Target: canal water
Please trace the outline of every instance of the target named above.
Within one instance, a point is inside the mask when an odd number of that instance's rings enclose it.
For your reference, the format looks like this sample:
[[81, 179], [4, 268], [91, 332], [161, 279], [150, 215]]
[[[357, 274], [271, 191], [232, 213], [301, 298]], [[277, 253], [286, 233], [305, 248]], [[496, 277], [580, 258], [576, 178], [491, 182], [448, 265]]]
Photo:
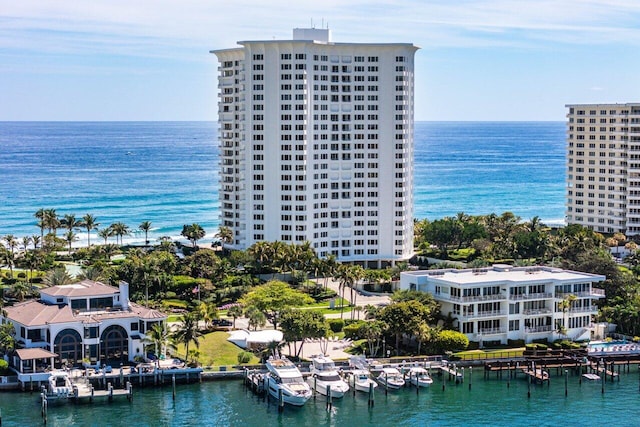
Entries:
[[[632, 426], [640, 424], [640, 372], [633, 366], [630, 373], [621, 375], [620, 381], [606, 382], [604, 395], [599, 381], [593, 382], [583, 380], [581, 386], [577, 375], [568, 377], [568, 396], [565, 397], [565, 377], [552, 375], [550, 385], [531, 385], [531, 398], [527, 397], [528, 385], [522, 374], [515, 379], [507, 380], [506, 372], [502, 379], [496, 379], [495, 374], [485, 381], [481, 368], [474, 370], [470, 391], [468, 370], [464, 384], [456, 385], [448, 381], [443, 392], [441, 377], [434, 376], [434, 385], [418, 394], [414, 388], [385, 392], [379, 386], [376, 391], [374, 408], [368, 408], [367, 395], [359, 392], [334, 400], [332, 410], [326, 410], [326, 397], [319, 396], [301, 408], [285, 407], [284, 412], [279, 414], [276, 403], [256, 396], [244, 388], [240, 379], [178, 386], [174, 402], [170, 386], [135, 390], [133, 402], [122, 399], [109, 403], [105, 402], [51, 406], [48, 411], [47, 426], [323, 426], [547, 426], [571, 425], [592, 426]], [[1, 392], [0, 397], [2, 426], [34, 426], [43, 425], [37, 393]]]

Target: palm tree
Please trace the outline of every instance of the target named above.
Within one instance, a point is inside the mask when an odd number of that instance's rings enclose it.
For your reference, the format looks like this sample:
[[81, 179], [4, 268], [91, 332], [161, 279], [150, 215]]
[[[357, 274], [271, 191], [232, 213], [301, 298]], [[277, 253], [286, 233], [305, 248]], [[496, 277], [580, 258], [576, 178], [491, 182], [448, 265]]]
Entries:
[[73, 280], [64, 267], [56, 268], [47, 272], [43, 279], [43, 283], [48, 286], [54, 286], [67, 285], [73, 283]]
[[76, 218], [74, 214], [65, 214], [62, 220], [61, 221], [61, 225], [69, 231], [73, 231], [81, 226], [81, 224]]
[[192, 341], [198, 349], [199, 347], [199, 337], [202, 335], [198, 328], [197, 316], [193, 313], [187, 313], [183, 315], [182, 321], [178, 328], [172, 335], [173, 339], [178, 343], [185, 345], [185, 360], [189, 354], [189, 346]]
[[111, 231], [112, 229], [113, 234], [120, 238], [120, 246], [122, 246], [123, 242], [122, 238], [126, 235], [129, 235], [131, 230], [130, 229], [127, 225], [122, 222], [117, 222], [110, 225]]
[[23, 236], [22, 241], [22, 245], [24, 249], [25, 253], [28, 252], [28, 247], [32, 240], [31, 236]]
[[557, 333], [561, 335], [567, 335], [568, 313], [572, 306], [574, 301], [577, 299], [577, 295], [569, 294], [563, 298], [563, 300], [558, 303], [558, 308], [562, 311], [563, 315], [563, 322], [557, 321]]
[[44, 229], [46, 228], [45, 215], [45, 209], [41, 208], [34, 215], [37, 220], [38, 218], [37, 225], [40, 229], [41, 233], [40, 237], [41, 241], [44, 239]]
[[98, 236], [104, 239], [104, 245], [107, 245], [108, 238], [112, 236], [113, 234], [112, 230], [109, 226], [105, 228], [98, 231]]
[[243, 314], [243, 309], [241, 305], [237, 304], [232, 306], [227, 310], [227, 315], [232, 317], [233, 319], [233, 329], [235, 329], [236, 325], [236, 320], [237, 318], [242, 316]]
[[3, 239], [6, 243], [7, 247], [11, 250], [12, 255], [15, 255], [15, 249], [18, 245], [18, 242], [14, 235], [10, 234], [8, 234], [3, 237]]
[[30, 251], [25, 254], [24, 259], [25, 264], [29, 270], [29, 281], [31, 282], [33, 279], [33, 272], [42, 262], [42, 254], [38, 251]]
[[83, 216], [81, 224], [84, 229], [86, 229], [87, 233], [87, 246], [90, 247], [90, 235], [91, 231], [96, 229], [99, 225], [95, 216], [91, 214], [87, 214]]
[[227, 244], [233, 243], [234, 237], [233, 232], [231, 228], [227, 226], [220, 226], [218, 233], [216, 233], [215, 237], [219, 238], [223, 245], [223, 250]]
[[38, 245], [42, 242], [42, 237], [38, 235], [32, 235], [31, 238], [31, 240], [34, 246], [34, 249], [38, 249]]
[[139, 226], [138, 228], [143, 231], [144, 231], [145, 235], [145, 245], [148, 245], [149, 243], [148, 237], [148, 233], [151, 228], [152, 224], [150, 221], [143, 221]]
[[99, 282], [104, 282], [105, 278], [103, 270], [97, 265], [93, 265], [82, 268], [81, 272], [77, 276], [77, 280], [89, 280]]
[[69, 254], [71, 254], [72, 248], [72, 243], [78, 240], [78, 237], [76, 233], [72, 230], [68, 230], [64, 235], [64, 239], [68, 244], [69, 250]]
[[173, 343], [171, 335], [165, 323], [163, 322], [154, 324], [151, 329], [148, 330], [142, 341], [144, 345], [154, 346], [154, 354], [157, 355], [166, 356], [167, 350], [175, 350], [175, 344]]
[[191, 242], [194, 249], [197, 249], [197, 241], [203, 238], [206, 234], [205, 230], [197, 223], [194, 223], [190, 225], [184, 225], [182, 230], [181, 235], [186, 238]]
[[50, 235], [52, 233], [55, 237], [57, 229], [62, 225], [59, 219], [55, 209], [47, 209], [44, 211], [43, 222], [44, 224], [49, 231]]
[[19, 281], [12, 285], [10, 292], [12, 296], [19, 301], [23, 301], [26, 297], [31, 295], [31, 285], [23, 281]]

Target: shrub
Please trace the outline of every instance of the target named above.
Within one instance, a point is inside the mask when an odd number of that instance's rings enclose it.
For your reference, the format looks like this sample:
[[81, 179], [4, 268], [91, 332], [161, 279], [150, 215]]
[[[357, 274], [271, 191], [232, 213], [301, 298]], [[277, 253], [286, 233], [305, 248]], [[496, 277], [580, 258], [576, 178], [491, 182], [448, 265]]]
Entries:
[[17, 275], [18, 278], [21, 279], [26, 279], [27, 277], [26, 273], [24, 272], [19, 272]]
[[508, 340], [508, 345], [511, 347], [524, 347], [525, 345], [525, 344], [524, 340], [518, 339], [520, 340]]
[[239, 364], [245, 364], [250, 362], [253, 356], [254, 355], [250, 352], [246, 351], [241, 351], [243, 352], [238, 353], [237, 358]]
[[374, 290], [374, 285], [370, 283], [365, 283], [363, 287], [364, 291], [369, 292], [373, 292]]
[[0, 376], [5, 376], [8, 371], [8, 362], [3, 359], [0, 359]]
[[347, 338], [353, 339], [357, 339], [361, 338], [360, 330], [365, 323], [364, 321], [357, 321], [355, 322], [350, 324], [344, 327], [343, 330], [346, 339]]
[[443, 353], [447, 351], [460, 350], [464, 350], [469, 346], [469, 341], [465, 334], [457, 331], [449, 330], [442, 330], [437, 336], [433, 343], [434, 349], [437, 353]]
[[332, 332], [337, 333], [342, 331], [344, 326], [344, 321], [341, 319], [330, 319], [329, 322], [329, 326]]

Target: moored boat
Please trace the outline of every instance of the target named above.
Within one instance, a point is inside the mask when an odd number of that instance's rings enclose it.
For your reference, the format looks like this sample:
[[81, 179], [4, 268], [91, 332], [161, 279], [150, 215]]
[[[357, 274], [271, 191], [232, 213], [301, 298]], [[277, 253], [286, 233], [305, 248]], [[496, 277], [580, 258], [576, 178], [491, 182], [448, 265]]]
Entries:
[[389, 368], [383, 368], [378, 376], [377, 375], [376, 381], [382, 386], [386, 387], [390, 389], [399, 389], [405, 385], [405, 381], [403, 378], [401, 373], [395, 368], [387, 367]]
[[349, 386], [340, 376], [332, 359], [324, 356], [317, 356], [312, 358], [312, 363], [310, 367], [311, 376], [307, 377], [307, 382], [313, 390], [323, 395], [327, 395], [329, 387], [330, 387], [332, 397], [337, 398], [343, 397], [345, 393], [349, 391]]
[[265, 363], [269, 372], [265, 375], [267, 391], [274, 398], [279, 399], [281, 392], [284, 403], [296, 406], [303, 406], [309, 399], [312, 395], [310, 387], [304, 380], [298, 368], [287, 358], [282, 357], [280, 358], [271, 358]]
[[433, 380], [429, 374], [427, 370], [421, 367], [413, 367], [409, 369], [407, 375], [409, 376], [409, 380], [411, 384], [417, 387], [429, 387], [433, 382]]

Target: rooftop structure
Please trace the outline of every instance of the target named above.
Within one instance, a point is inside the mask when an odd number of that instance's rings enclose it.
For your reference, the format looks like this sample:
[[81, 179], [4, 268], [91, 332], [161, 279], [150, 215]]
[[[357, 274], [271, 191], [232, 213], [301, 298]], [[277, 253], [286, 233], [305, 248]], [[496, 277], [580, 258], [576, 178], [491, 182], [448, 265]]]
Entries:
[[410, 258], [413, 254], [414, 54], [418, 47], [405, 43], [333, 43], [328, 29], [294, 29], [292, 40], [239, 41], [240, 47], [213, 51], [219, 60], [220, 188], [221, 222], [233, 231], [232, 248], [245, 249], [258, 241], [310, 242], [320, 257], [334, 255], [340, 260], [376, 266]]
[[640, 235], [640, 103], [626, 103], [624, 104], [577, 104], [567, 105], [567, 174], [566, 219], [568, 224], [579, 224], [598, 232], [611, 233], [620, 232], [630, 235]]
[[450, 269], [402, 272], [400, 288], [431, 293], [441, 306], [441, 313], [445, 316], [450, 315], [455, 318], [454, 327], [474, 342], [499, 342], [506, 345], [509, 340], [523, 340], [528, 343], [538, 338], [552, 340], [567, 338], [578, 340], [590, 338], [593, 317], [597, 312], [595, 301], [605, 296], [603, 290], [593, 286], [605, 280], [604, 276], [578, 272], [549, 267], [516, 267], [505, 265], [496, 265], [486, 268], [456, 270]]

